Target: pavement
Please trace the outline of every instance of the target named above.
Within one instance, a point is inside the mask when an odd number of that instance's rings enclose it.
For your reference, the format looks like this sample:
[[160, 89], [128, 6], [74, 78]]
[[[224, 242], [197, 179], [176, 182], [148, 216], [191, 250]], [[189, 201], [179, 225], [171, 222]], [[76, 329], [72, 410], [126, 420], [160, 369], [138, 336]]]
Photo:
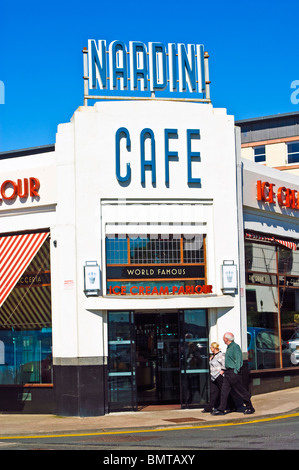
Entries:
[[9, 436], [42, 436], [66, 434], [110, 433], [139, 431], [149, 429], [180, 428], [196, 426], [210, 426], [214, 424], [229, 423], [238, 423], [278, 417], [284, 415], [299, 414], [299, 387], [286, 389], [252, 396], [252, 402], [256, 412], [252, 415], [245, 415], [240, 412], [234, 412], [221, 416], [214, 416], [209, 413], [202, 413], [202, 409], [182, 409], [178, 406], [147, 406], [140, 411], [120, 412], [111, 413], [104, 416], [92, 417], [64, 417], [55, 415], [19, 414], [0, 414], [0, 439]]

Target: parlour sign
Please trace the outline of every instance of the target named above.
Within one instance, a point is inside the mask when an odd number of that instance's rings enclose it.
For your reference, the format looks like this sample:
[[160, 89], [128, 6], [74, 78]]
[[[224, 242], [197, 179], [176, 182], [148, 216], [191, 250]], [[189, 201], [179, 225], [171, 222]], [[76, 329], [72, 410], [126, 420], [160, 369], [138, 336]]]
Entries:
[[147, 295], [145, 296], [153, 295], [185, 295], [208, 294], [212, 294], [213, 285], [181, 286], [150, 286], [146, 285], [138, 286], [137, 285], [129, 286], [119, 284], [114, 286], [110, 285], [108, 288], [108, 295]]
[[89, 89], [115, 90], [147, 91], [154, 92], [166, 90], [172, 92], [188, 92], [204, 94], [209, 84], [207, 62], [208, 55], [201, 44], [177, 44], [171, 43], [166, 46], [160, 42], [150, 42], [146, 44], [139, 41], [130, 41], [128, 47], [123, 41], [115, 40], [108, 45], [105, 40], [96, 41], [92, 39], [88, 41], [88, 49], [82, 50], [89, 56], [84, 59], [84, 76], [89, 80]]
[[6, 180], [0, 184], [0, 203], [3, 201], [13, 201], [18, 198], [23, 199], [27, 199], [28, 197], [35, 198], [39, 198], [40, 183], [38, 179], [34, 177], [18, 179], [16, 181], [12, 180]]
[[284, 207], [299, 210], [299, 191], [288, 187], [282, 186], [275, 190], [275, 184], [258, 180], [257, 183], [257, 200], [266, 203], [273, 204], [277, 203], [280, 207]]

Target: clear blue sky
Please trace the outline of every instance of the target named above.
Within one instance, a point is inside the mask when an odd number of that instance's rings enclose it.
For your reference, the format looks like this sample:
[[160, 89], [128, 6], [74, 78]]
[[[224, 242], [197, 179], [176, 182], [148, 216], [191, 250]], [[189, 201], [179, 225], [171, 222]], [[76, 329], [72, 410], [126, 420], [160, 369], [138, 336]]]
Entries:
[[299, 104], [291, 103], [291, 83], [299, 78], [299, 35], [298, 30], [299, 0], [225, 0], [204, 1], [200, 0], [153, 0], [149, 2], [125, 0], [103, 1], [66, 1], [62, 0], [40, 1], [12, 1], [2, 0], [0, 8], [0, 80], [5, 86], [5, 103], [0, 105], [0, 152], [55, 143], [55, 137], [58, 124], [69, 121], [74, 112], [83, 102], [83, 80], [82, 49], [87, 46], [88, 39], [104, 39], [109, 43], [113, 40], [151, 42], [197, 44], [203, 44], [210, 55], [211, 98], [214, 106], [226, 108], [237, 120], [280, 113], [299, 112]]

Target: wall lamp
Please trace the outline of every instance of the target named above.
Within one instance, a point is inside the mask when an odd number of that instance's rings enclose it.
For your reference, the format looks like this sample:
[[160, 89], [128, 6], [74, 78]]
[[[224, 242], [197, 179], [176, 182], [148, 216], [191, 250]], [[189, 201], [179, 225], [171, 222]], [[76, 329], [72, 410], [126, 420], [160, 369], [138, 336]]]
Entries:
[[100, 295], [101, 287], [101, 281], [100, 268], [96, 261], [87, 261], [85, 262], [84, 271], [84, 292], [86, 296], [98, 296]]
[[237, 265], [235, 265], [233, 260], [224, 260], [222, 266], [222, 288], [223, 294], [235, 294], [237, 290], [238, 286], [237, 271]]

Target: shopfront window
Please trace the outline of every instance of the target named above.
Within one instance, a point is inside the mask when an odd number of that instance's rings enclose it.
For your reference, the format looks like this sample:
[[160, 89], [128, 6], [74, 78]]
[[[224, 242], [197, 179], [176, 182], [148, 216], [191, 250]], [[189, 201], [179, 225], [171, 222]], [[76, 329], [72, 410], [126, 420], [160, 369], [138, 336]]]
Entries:
[[[248, 286], [246, 291], [247, 305], [247, 326], [248, 348], [248, 359], [249, 369], [267, 369], [280, 367], [280, 346], [278, 316], [278, 292], [277, 287], [267, 286]], [[284, 356], [285, 361], [284, 365], [289, 367], [289, 355]]]
[[146, 236], [130, 236], [118, 235], [106, 237], [106, 260], [107, 264], [173, 264], [171, 263], [179, 264], [204, 263], [204, 243], [203, 235], [187, 235], [183, 236], [179, 235], [152, 235]]
[[247, 315], [248, 361], [250, 370], [292, 367], [290, 366], [299, 365], [299, 340], [297, 346], [296, 342], [291, 342], [299, 330], [299, 317], [298, 313], [299, 301], [299, 252], [290, 249], [277, 242], [270, 244], [246, 241], [245, 246], [246, 270], [247, 281], [246, 292]]
[[125, 410], [135, 410], [148, 405], [173, 403], [180, 404], [184, 408], [206, 404], [209, 398], [208, 332], [207, 319], [207, 311], [203, 309], [157, 312], [143, 311], [139, 312], [119, 311], [108, 312], [108, 405], [110, 411]]
[[0, 354], [0, 385], [7, 384], [44, 383], [52, 383], [52, 332], [51, 328], [43, 328], [39, 330], [0, 330], [0, 342], [2, 354]]
[[291, 352], [291, 363], [294, 367], [299, 365], [299, 290], [299, 251], [295, 250], [291, 250], [283, 247], [279, 247], [278, 256], [279, 284], [280, 311], [281, 323], [281, 331], [282, 343], [287, 351]]
[[[206, 280], [205, 257], [205, 237], [201, 235], [156, 235], [152, 234], [147, 236], [120, 235], [106, 236], [107, 294], [122, 294], [139, 295], [148, 294], [169, 295], [183, 291], [186, 294], [198, 294], [201, 290], [199, 286], [204, 286]], [[202, 288], [203, 293], [211, 293], [211, 288]]]
[[[27, 252], [27, 261], [28, 265], [17, 279], [5, 298], [3, 287], [1, 291], [3, 301], [0, 308], [0, 384], [35, 384], [52, 383], [52, 335], [51, 302], [50, 259], [50, 242], [46, 232], [43, 242], [38, 242], [38, 239], [34, 240], [35, 234], [30, 234], [35, 246], [40, 243], [40, 247], [31, 259]], [[5, 264], [5, 243], [9, 237], [1, 237], [1, 258], [0, 269], [3, 277], [8, 270], [9, 264]], [[12, 262], [16, 262], [16, 251], [13, 258]]]
[[287, 348], [291, 353], [291, 362], [293, 366], [299, 366], [299, 297], [299, 288], [295, 289], [290, 287], [288, 288], [280, 288], [281, 309], [282, 335], [282, 339]]

